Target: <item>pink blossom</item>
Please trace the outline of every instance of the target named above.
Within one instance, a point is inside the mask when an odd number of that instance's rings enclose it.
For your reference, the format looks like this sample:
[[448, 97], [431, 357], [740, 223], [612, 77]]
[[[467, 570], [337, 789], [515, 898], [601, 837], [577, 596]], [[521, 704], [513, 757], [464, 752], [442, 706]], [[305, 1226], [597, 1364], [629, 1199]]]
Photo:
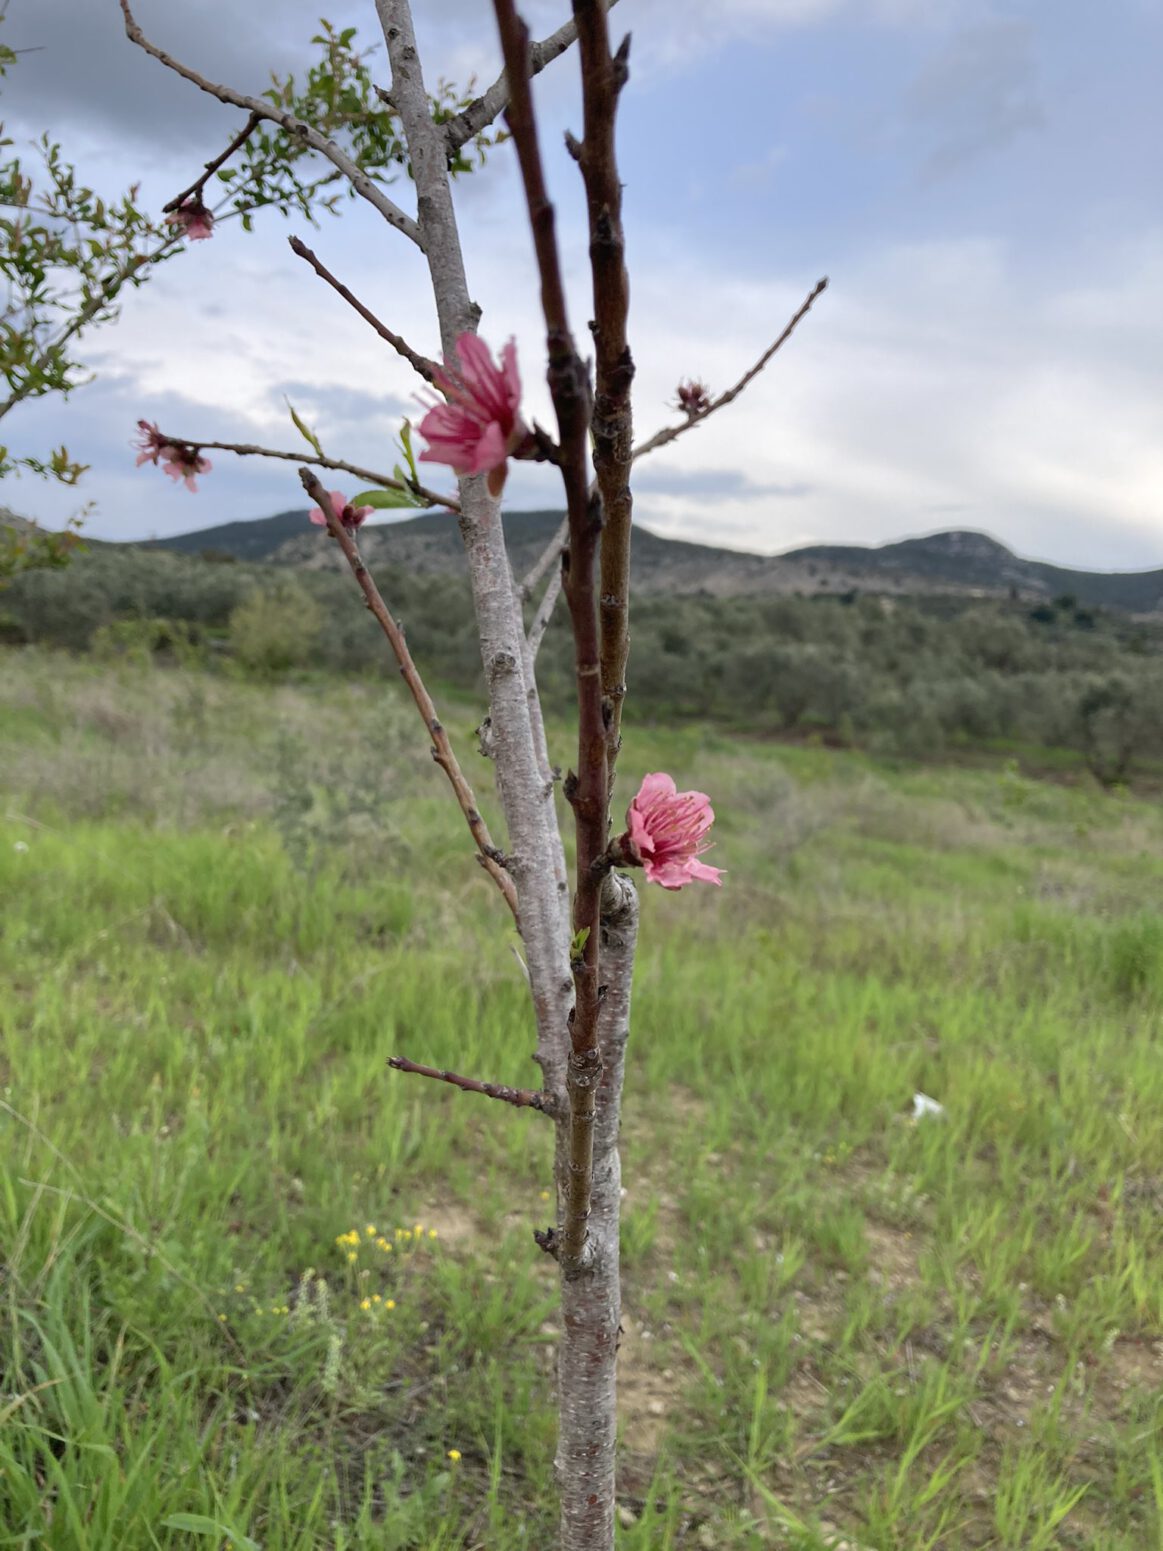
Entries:
[[697, 857], [709, 848], [702, 840], [714, 821], [714, 814], [707, 796], [700, 792], [677, 792], [674, 780], [665, 773], [647, 774], [627, 813], [628, 832], [621, 840], [621, 849], [630, 859], [644, 867], [647, 879], [673, 891], [694, 880], [720, 885], [721, 870], [700, 862]]
[[680, 382], [676, 390], [677, 400], [677, 407], [687, 414], [689, 418], [694, 419], [707, 412], [711, 408], [710, 390], [700, 381], [692, 379]]
[[137, 422], [140, 434], [139, 440], [134, 444], [140, 451], [135, 463], [139, 467], [148, 461], [156, 466], [159, 458], [163, 453], [169, 458], [172, 449], [156, 425], [141, 419]]
[[176, 481], [184, 483], [187, 489], [193, 493], [197, 493], [196, 475], [210, 472], [212, 467], [210, 460], [200, 455], [198, 447], [183, 443], [165, 445], [161, 450], [163, 458], [168, 459], [162, 463], [163, 472]]
[[[359, 528], [374, 509], [370, 506], [350, 507], [342, 491], [330, 491], [329, 497], [334, 515], [349, 531]], [[327, 519], [321, 507], [314, 507], [308, 512], [310, 523], [323, 527], [328, 527]]]
[[168, 223], [180, 229], [182, 234], [192, 241], [208, 239], [212, 234], [214, 215], [198, 198], [192, 198], [168, 213], [166, 217]]
[[201, 455], [200, 448], [192, 444], [165, 437], [156, 424], [143, 420], [138, 420], [139, 438], [134, 445], [138, 448], [137, 467], [147, 462], [157, 466], [160, 462], [163, 472], [176, 481], [185, 483], [187, 489], [193, 493], [197, 492], [196, 475], [210, 472], [212, 466], [210, 460]]
[[445, 361], [445, 370], [436, 372], [435, 383], [448, 400], [430, 407], [418, 429], [429, 443], [420, 460], [449, 464], [458, 475], [490, 473], [490, 490], [497, 495], [504, 480], [506, 461], [530, 436], [519, 412], [521, 389], [515, 343], [511, 339], [502, 349], [500, 367], [495, 364], [488, 346], [474, 334], [465, 331], [457, 341], [455, 362]]

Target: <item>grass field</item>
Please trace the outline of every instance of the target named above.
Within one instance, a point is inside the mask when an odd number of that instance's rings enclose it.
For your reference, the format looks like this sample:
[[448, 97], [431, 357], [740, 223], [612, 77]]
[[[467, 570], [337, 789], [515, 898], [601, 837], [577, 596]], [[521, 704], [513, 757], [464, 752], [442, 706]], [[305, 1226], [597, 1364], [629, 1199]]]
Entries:
[[[554, 1276], [529, 1234], [550, 1214], [551, 1138], [544, 1121], [386, 1071], [392, 1052], [513, 1083], [533, 1082], [532, 1035], [513, 939], [398, 693], [337, 680], [267, 686], [178, 670], [112, 669], [28, 651], [6, 655], [0, 680], [0, 1163], [0, 1546], [93, 1551], [207, 1547], [545, 1550], [552, 1542]], [[1148, 1551], [1163, 1544], [1163, 817], [1152, 803], [994, 768], [885, 766], [848, 753], [630, 728], [624, 779], [661, 767], [713, 795], [725, 889], [647, 894], [628, 1077], [620, 1543], [628, 1551], [689, 1547]], [[447, 708], [467, 763], [476, 706]], [[911, 1120], [916, 1091], [944, 1104], [942, 1116]]]

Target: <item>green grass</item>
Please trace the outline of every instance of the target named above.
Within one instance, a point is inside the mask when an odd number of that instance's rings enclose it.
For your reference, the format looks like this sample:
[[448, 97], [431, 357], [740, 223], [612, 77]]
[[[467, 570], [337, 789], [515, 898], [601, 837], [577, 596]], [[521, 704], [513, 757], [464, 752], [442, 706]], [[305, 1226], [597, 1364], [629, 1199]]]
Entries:
[[[545, 1122], [386, 1071], [392, 1052], [513, 1083], [530, 1083], [533, 1036], [512, 935], [399, 697], [385, 687], [319, 680], [271, 687], [182, 671], [102, 670], [60, 656], [8, 653], [0, 683], [0, 1252], [0, 1547], [92, 1548], [513, 1548], [552, 1544], [554, 1278], [529, 1233], [547, 1217], [552, 1143]], [[1137, 1551], [1163, 1544], [1163, 1069], [1158, 1038], [1163, 1016], [1163, 815], [1133, 797], [1028, 780], [1011, 768], [901, 765], [814, 747], [778, 748], [692, 728], [628, 732], [624, 782], [658, 767], [713, 794], [725, 889], [646, 896], [626, 1102], [620, 1545], [627, 1551], [723, 1547]], [[471, 771], [475, 705], [442, 706]], [[939, 1119], [910, 1120], [917, 1090], [946, 1106]]]

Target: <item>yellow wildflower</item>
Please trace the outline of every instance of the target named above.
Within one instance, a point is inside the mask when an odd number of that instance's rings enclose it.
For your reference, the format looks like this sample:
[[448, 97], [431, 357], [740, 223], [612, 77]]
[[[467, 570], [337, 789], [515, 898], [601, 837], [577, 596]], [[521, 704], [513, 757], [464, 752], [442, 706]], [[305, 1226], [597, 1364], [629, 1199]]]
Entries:
[[455, 1448], [448, 1450], [447, 1455], [448, 1459], [454, 1463], [459, 1462], [462, 1457], [461, 1452]]

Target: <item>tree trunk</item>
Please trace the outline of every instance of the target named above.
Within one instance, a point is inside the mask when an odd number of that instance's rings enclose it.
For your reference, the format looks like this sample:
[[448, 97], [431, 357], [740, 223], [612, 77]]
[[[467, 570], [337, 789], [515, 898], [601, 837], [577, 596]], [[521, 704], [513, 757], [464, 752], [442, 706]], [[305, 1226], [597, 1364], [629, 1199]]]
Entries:
[[[568, 1013], [574, 992], [568, 964], [569, 898], [552, 778], [546, 779], [547, 758], [531, 659], [525, 643], [522, 615], [507, 554], [499, 503], [490, 496], [483, 476], [460, 479], [461, 518], [490, 705], [497, 782], [508, 831], [510, 868], [518, 887], [519, 920], [537, 1022], [539, 1060], [547, 1089], [564, 1100]], [[409, 0], [375, 0], [392, 68], [392, 97], [405, 134], [416, 187], [419, 224], [433, 288], [444, 352], [451, 356], [460, 333], [475, 328], [479, 313], [469, 294], [448, 173], [444, 138], [431, 113], [416, 45]]]
[[[592, 1254], [583, 1270], [561, 1274], [562, 1328], [558, 1359], [559, 1437], [555, 1466], [561, 1501], [561, 1551], [613, 1551], [615, 1515], [616, 1363], [621, 1317], [619, 1250], [621, 1168], [618, 1148], [625, 1050], [629, 1029], [631, 983], [638, 926], [638, 899], [634, 887], [624, 876], [610, 874], [602, 891], [601, 961], [604, 992], [598, 1025], [603, 1068], [598, 1092], [593, 1145], [593, 1181], [588, 1229]], [[563, 1195], [568, 1164], [568, 1121], [558, 1123], [558, 1195]]]

